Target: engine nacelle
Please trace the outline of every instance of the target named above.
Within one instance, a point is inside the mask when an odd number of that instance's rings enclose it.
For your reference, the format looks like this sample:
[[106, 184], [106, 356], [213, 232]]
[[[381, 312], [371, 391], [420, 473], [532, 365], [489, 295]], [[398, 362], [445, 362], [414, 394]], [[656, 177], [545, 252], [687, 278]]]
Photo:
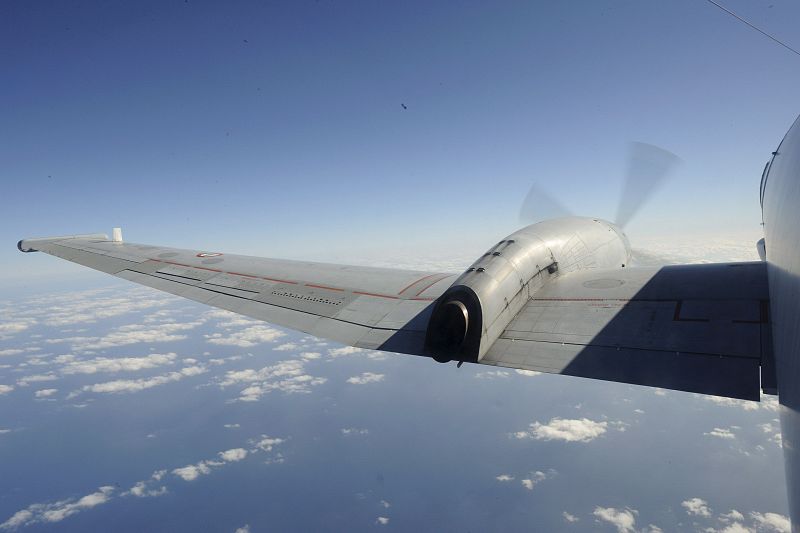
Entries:
[[426, 338], [426, 348], [438, 362], [456, 361], [478, 362], [531, 297], [551, 278], [576, 270], [625, 267], [630, 259], [630, 248], [624, 233], [615, 225], [600, 219], [570, 217], [546, 221], [525, 227], [499, 242], [469, 267], [437, 301], [429, 322]]

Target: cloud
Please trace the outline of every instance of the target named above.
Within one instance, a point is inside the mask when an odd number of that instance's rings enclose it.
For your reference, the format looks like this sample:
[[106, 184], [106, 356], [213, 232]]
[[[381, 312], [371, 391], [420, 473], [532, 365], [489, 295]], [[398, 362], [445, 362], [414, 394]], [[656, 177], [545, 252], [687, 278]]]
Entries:
[[599, 506], [594, 509], [593, 515], [600, 520], [607, 522], [615, 526], [619, 533], [627, 533], [635, 531], [635, 521], [638, 511], [628, 508], [620, 510], [613, 508], [604, 508]]
[[4, 395], [9, 393], [14, 390], [14, 387], [9, 385], [0, 384], [0, 395]]
[[769, 512], [765, 513], [751, 512], [750, 516], [759, 527], [767, 531], [773, 531], [781, 533], [790, 533], [791, 529], [791, 524], [788, 517], [775, 513]]
[[275, 351], [292, 351], [297, 349], [301, 347], [299, 345], [295, 343], [290, 342], [288, 343], [284, 343], [272, 349]]
[[516, 369], [515, 372], [516, 373], [520, 375], [531, 377], [538, 376], [542, 374], [541, 372], [534, 371], [530, 370], [520, 369]]
[[51, 396], [57, 393], [59, 389], [45, 389], [37, 390], [35, 393], [35, 397], [38, 398], [46, 398]]
[[95, 492], [77, 499], [69, 499], [51, 503], [40, 503], [34, 504], [23, 510], [19, 511], [6, 521], [0, 524], [0, 529], [11, 530], [19, 527], [41, 522], [56, 523], [83, 510], [89, 509], [108, 502], [114, 490], [113, 486], [102, 486]]
[[376, 523], [380, 525], [388, 525], [390, 518], [381, 516], [377, 518]]
[[714, 403], [721, 406], [732, 407], [737, 407], [746, 411], [763, 410], [777, 412], [780, 407], [777, 397], [765, 395], [761, 397], [760, 402], [737, 399], [717, 396], [701, 395], [695, 395], [706, 401]]
[[369, 350], [351, 346], [344, 346], [344, 347], [329, 349], [328, 352], [328, 356], [333, 359], [344, 356], [354, 355], [358, 354], [363, 355], [370, 359], [377, 360], [381, 360], [386, 359], [386, 353], [385, 352]]
[[556, 417], [552, 419], [546, 424], [542, 424], [538, 422], [532, 423], [529, 430], [518, 432], [513, 434], [516, 438], [521, 439], [529, 438], [539, 440], [562, 440], [568, 442], [588, 442], [597, 438], [607, 432], [608, 422], [603, 421], [597, 422], [586, 418], [576, 419], [564, 419]]
[[[0, 338], [9, 338], [16, 334], [28, 329], [36, 323], [36, 320], [32, 319], [21, 319], [17, 320], [3, 319], [0, 323]], [[16, 355], [12, 353], [10, 354], [0, 354], [1, 355]]]
[[569, 523], [574, 523], [580, 520], [577, 516], [576, 516], [564, 511], [562, 515], [565, 521]]
[[[102, 486], [95, 492], [78, 499], [72, 498], [50, 503], [37, 503], [17, 512], [0, 525], [0, 529], [10, 530], [40, 522], [58, 522], [80, 511], [106, 503], [112, 499], [114, 490], [113, 486]], [[171, 473], [185, 481], [192, 481], [203, 475], [211, 473], [212, 469], [243, 460], [251, 453], [265, 453], [272, 452], [274, 447], [284, 442], [284, 439], [263, 435], [254, 442], [255, 446], [249, 451], [244, 448], [234, 448], [217, 453], [219, 460], [206, 460], [179, 468], [173, 469]], [[149, 478], [135, 483], [129, 490], [118, 495], [124, 497], [131, 496], [139, 498], [160, 496], [167, 492], [167, 488], [164, 484], [168, 469], [154, 471]], [[277, 459], [266, 462], [279, 462], [283, 459], [277, 453]]]
[[226, 334], [216, 333], [205, 335], [207, 342], [218, 345], [233, 346], [241, 348], [248, 348], [261, 344], [273, 342], [279, 338], [285, 336], [284, 332], [268, 326], [262, 325], [254, 325], [235, 332]]
[[236, 448], [227, 450], [218, 454], [223, 461], [228, 462], [236, 462], [242, 460], [247, 456], [248, 452], [243, 448]]
[[341, 433], [346, 436], [351, 435], [365, 435], [369, 433], [369, 429], [349, 428], [342, 428]]
[[174, 353], [161, 354], [154, 353], [146, 356], [138, 357], [125, 357], [111, 358], [101, 357], [80, 361], [74, 361], [70, 362], [60, 369], [63, 374], [83, 374], [106, 373], [131, 372], [155, 368], [161, 366], [173, 364], [178, 356]]
[[385, 376], [384, 374], [380, 374], [369, 372], [365, 372], [358, 376], [354, 376], [347, 379], [347, 383], [358, 385], [362, 385], [370, 383], [374, 383], [383, 381]]
[[251, 451], [255, 452], [259, 450], [265, 452], [271, 452], [275, 446], [279, 445], [285, 442], [285, 440], [280, 438], [274, 438], [264, 435], [262, 435], [260, 439], [254, 443], [254, 447]]
[[48, 374], [41, 374], [25, 376], [17, 380], [17, 385], [22, 386], [27, 386], [31, 383], [36, 382], [43, 382], [57, 380], [58, 376], [49, 372]]
[[101, 319], [106, 319], [147, 309], [164, 306], [178, 299], [148, 288], [138, 287], [121, 291], [120, 289], [102, 289], [74, 292], [31, 299], [27, 302], [36, 314], [42, 315], [45, 324], [54, 327], [83, 323], [94, 323]]
[[245, 524], [245, 525], [236, 529], [234, 533], [251, 533], [251, 532], [249, 524]]
[[151, 324], [133, 324], [121, 326], [104, 336], [100, 337], [70, 337], [62, 339], [50, 339], [45, 341], [52, 344], [67, 342], [71, 344], [73, 350], [85, 352], [112, 348], [141, 343], [174, 342], [187, 339], [187, 335], [180, 333], [197, 327], [203, 324], [203, 320], [190, 322]]
[[[145, 378], [130, 380], [115, 380], [106, 382], [83, 386], [80, 390], [84, 392], [105, 393], [128, 393], [139, 392], [143, 390], [173, 382], [179, 381], [186, 377], [195, 376], [203, 373], [207, 371], [204, 366], [191, 366], [177, 371]], [[78, 392], [73, 392], [69, 397], [73, 397]]]
[[231, 424], [224, 424], [224, 427], [227, 428], [239, 428], [241, 424], [235, 423]]
[[220, 466], [225, 463], [210, 461], [200, 461], [199, 463], [178, 468], [172, 470], [173, 474], [181, 478], [185, 481], [192, 481], [196, 479], [201, 475], [210, 474], [212, 466]]
[[305, 373], [305, 367], [306, 361], [294, 359], [279, 362], [274, 365], [267, 366], [257, 370], [249, 369], [234, 371], [228, 371], [219, 383], [222, 388], [240, 384], [249, 384], [249, 386], [240, 391], [239, 401], [257, 401], [264, 395], [275, 390], [287, 393], [311, 393], [311, 387], [320, 385], [326, 382], [326, 378], [312, 376]]
[[744, 516], [738, 511], [733, 509], [727, 513], [719, 515], [718, 519], [723, 522], [730, 521], [740, 521], [744, 520]]
[[140, 498], [161, 496], [167, 492], [167, 487], [162, 485], [158, 488], [150, 488], [150, 484], [157, 483], [161, 481], [166, 474], [168, 470], [158, 470], [153, 473], [149, 479], [138, 482], [126, 492], [121, 495], [125, 496], [130, 495]]
[[547, 479], [547, 475], [540, 471], [532, 472], [528, 478], [521, 480], [521, 483], [526, 489], [531, 490], [533, 489], [535, 485]]
[[510, 376], [510, 372], [506, 371], [498, 370], [494, 370], [490, 371], [476, 372], [474, 377], [478, 379], [486, 379], [507, 378]]
[[496, 476], [495, 480], [502, 482], [507, 482], [515, 480], [514, 476], [513, 476], [506, 474], [503, 474]]
[[384, 500], [381, 500], [379, 503], [382, 507], [387, 508], [387, 509], [391, 507], [391, 505], [388, 501]]
[[366, 352], [366, 349], [350, 346], [346, 346], [338, 348], [328, 350], [328, 355], [332, 358], [334, 358], [349, 355], [358, 354]]
[[698, 516], [707, 517], [711, 516], [711, 512], [706, 501], [700, 498], [695, 497], [682, 502], [681, 506], [685, 508], [690, 516]]
[[736, 437], [734, 433], [730, 429], [720, 428], [714, 428], [712, 431], [704, 433], [704, 435], [711, 436], [724, 439], [735, 439]]
[[[718, 531], [720, 533], [753, 533], [755, 532], [751, 529], [738, 522], [735, 522]], [[711, 529], [710, 531], [716, 531]]]

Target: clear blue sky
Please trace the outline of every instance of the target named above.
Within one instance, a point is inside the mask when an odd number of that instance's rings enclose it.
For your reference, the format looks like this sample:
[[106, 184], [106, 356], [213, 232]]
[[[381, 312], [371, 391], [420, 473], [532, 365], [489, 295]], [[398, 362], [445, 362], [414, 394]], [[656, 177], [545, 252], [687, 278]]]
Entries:
[[[126, 240], [274, 256], [343, 260], [380, 254], [396, 245], [448, 253], [481, 248], [517, 228], [519, 205], [534, 181], [581, 214], [613, 218], [629, 140], [655, 143], [680, 155], [685, 161], [676, 177], [629, 227], [633, 235], [759, 231], [758, 183], [762, 166], [800, 110], [800, 59], [703, 0], [594, 2], [287, 2], [178, 2], [3, 2], [0, 6], [0, 89], [1, 268], [4, 279], [68, 272], [62, 262], [22, 256], [13, 246], [20, 237], [102, 231], [121, 224]], [[799, 48], [800, 5], [789, 0], [727, 1], [726, 5]]]

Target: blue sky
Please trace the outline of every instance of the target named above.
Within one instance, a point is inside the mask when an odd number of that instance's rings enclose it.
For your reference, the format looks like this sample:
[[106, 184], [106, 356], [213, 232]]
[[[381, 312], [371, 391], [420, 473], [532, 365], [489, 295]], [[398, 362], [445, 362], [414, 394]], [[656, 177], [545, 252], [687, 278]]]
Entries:
[[[297, 2], [286, 4], [189, 2], [29, 3], [7, 2], [0, 6], [0, 66], [6, 74], [0, 93], [5, 109], [0, 126], [0, 152], [4, 198], [0, 231], [3, 277], [18, 283], [38, 275], [67, 275], [78, 270], [16, 254], [12, 244], [27, 236], [104, 231], [121, 224], [127, 240], [284, 257], [361, 261], [400, 253], [474, 254], [520, 225], [517, 213], [531, 183], [538, 183], [578, 213], [613, 218], [629, 140], [660, 144], [685, 159], [674, 178], [630, 225], [631, 236], [746, 234], [758, 234], [757, 186], [763, 164], [799, 111], [795, 91], [800, 81], [800, 59], [704, 1], [654, 2], [483, 3]], [[763, 2], [731, 1], [728, 6], [791, 43], [800, 8], [788, 0]]]
[[[22, 237], [124, 229], [125, 240], [269, 256], [458, 270], [519, 225], [518, 210], [534, 182], [578, 213], [613, 218], [630, 140], [657, 144], [680, 155], [684, 165], [628, 227], [634, 242], [672, 261], [751, 259], [759, 232], [758, 182], [763, 165], [799, 111], [800, 59], [702, 0], [593, 2], [364, 2], [218, 3], [183, 0], [171, 2], [0, 2], [0, 102], [0, 199], [0, 528], [11, 530], [234, 530], [413, 529], [598, 530], [723, 530], [738, 524], [752, 531], [786, 531], [787, 509], [775, 398], [756, 404], [571, 378], [435, 364], [422, 358], [342, 351], [339, 346], [125, 284], [41, 254], [19, 254], [14, 245]], [[795, 46], [800, 6], [788, 0], [727, 0], [726, 5]]]

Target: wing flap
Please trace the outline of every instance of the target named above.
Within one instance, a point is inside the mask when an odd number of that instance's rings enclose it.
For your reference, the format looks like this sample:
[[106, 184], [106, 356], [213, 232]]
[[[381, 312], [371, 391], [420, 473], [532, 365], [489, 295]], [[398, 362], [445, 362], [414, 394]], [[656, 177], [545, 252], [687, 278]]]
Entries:
[[771, 356], [766, 269], [764, 263], [733, 263], [655, 268], [636, 268], [577, 272], [555, 279], [532, 298], [509, 325], [481, 362], [488, 364], [754, 400], [759, 398], [761, 381], [760, 368]]

